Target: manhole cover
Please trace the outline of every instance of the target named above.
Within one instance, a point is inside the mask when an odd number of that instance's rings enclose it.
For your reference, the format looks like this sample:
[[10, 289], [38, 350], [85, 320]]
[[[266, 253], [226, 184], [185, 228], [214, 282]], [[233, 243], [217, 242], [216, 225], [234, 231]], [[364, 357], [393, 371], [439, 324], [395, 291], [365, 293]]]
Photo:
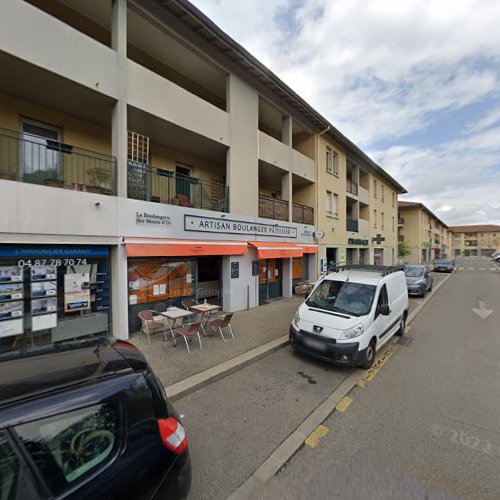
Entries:
[[413, 341], [413, 338], [409, 337], [402, 337], [398, 340], [398, 344], [404, 345], [407, 346]]

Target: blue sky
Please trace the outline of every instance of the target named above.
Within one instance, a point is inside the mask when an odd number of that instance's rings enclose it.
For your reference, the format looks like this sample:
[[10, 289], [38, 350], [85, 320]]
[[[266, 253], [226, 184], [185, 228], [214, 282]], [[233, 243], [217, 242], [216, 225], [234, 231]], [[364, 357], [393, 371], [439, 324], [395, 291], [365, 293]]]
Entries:
[[423, 202], [448, 224], [500, 223], [500, 28], [500, 3], [490, 0], [288, 0], [192, 0], [194, 4], [277, 75], [406, 187], [409, 193], [401, 198]]

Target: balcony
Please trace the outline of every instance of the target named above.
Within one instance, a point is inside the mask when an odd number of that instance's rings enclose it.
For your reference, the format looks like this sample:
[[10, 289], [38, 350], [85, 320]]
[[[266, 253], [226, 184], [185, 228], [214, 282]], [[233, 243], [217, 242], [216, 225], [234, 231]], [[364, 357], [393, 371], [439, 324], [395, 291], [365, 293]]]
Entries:
[[347, 179], [346, 184], [346, 186], [347, 192], [355, 196], [359, 195], [358, 194], [358, 184], [350, 179]]
[[292, 203], [292, 221], [296, 223], [300, 223], [304, 224], [313, 225], [314, 223], [314, 209], [311, 207], [297, 203]]
[[354, 219], [348, 219], [350, 218], [346, 219], [346, 227], [347, 231], [356, 232], [356, 234], [359, 230], [358, 225], [358, 220]]
[[128, 198], [140, 200], [214, 211], [228, 212], [229, 206], [229, 188], [223, 184], [194, 177], [177, 174], [172, 171], [160, 169], [145, 164], [128, 161]]
[[116, 161], [114, 157], [87, 150], [68, 144], [35, 136], [2, 129], [0, 133], [0, 179], [13, 180], [21, 182], [110, 195], [116, 195]]
[[288, 201], [282, 200], [265, 195], [259, 194], [259, 217], [268, 218], [278, 220], [288, 221], [289, 217], [289, 205]]
[[403, 226], [404, 224], [404, 218], [399, 217], [398, 220], [398, 227]]

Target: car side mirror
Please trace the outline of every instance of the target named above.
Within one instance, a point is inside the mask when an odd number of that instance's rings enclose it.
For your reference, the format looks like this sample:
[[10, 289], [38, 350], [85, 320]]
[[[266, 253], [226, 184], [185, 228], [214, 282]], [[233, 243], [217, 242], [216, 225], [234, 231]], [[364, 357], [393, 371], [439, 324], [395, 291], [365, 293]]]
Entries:
[[388, 304], [382, 304], [379, 306], [379, 310], [380, 314], [386, 316], [390, 314], [390, 309]]

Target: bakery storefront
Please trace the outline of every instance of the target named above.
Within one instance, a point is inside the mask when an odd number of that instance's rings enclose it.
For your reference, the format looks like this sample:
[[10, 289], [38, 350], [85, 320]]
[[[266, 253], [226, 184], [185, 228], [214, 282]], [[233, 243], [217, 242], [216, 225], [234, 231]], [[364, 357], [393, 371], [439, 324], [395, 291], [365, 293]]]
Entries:
[[79, 338], [111, 334], [110, 291], [111, 283], [110, 248], [106, 246], [62, 245], [10, 245], [0, 245], [0, 352], [21, 348], [49, 344]]

